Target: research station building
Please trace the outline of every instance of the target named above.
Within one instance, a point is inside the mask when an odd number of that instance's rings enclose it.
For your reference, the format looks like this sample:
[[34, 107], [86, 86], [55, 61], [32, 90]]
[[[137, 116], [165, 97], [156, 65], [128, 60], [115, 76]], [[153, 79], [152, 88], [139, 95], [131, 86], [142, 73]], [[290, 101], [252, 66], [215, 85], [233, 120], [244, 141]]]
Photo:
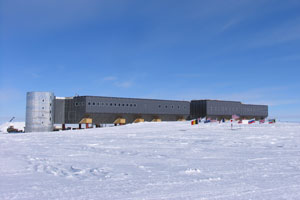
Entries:
[[231, 119], [232, 115], [238, 115], [242, 118], [250, 119], [254, 118], [261, 119], [268, 117], [268, 106], [264, 105], [258, 105], [242, 104], [241, 102], [233, 101], [203, 100], [182, 101], [132, 98], [107, 97], [95, 96], [57, 97], [51, 92], [27, 92], [25, 132], [35, 132], [52, 131], [55, 124], [62, 124], [63, 128], [65, 124], [79, 124], [80, 129], [82, 124], [92, 124], [99, 128], [103, 124], [122, 124], [149, 121], [155, 122], [166, 121], [182, 121], [197, 118], [209, 117], [215, 119]]
[[106, 97], [90, 96], [76, 96], [71, 98], [59, 98], [55, 100], [55, 123], [60, 124], [75, 124], [80, 122], [84, 118], [91, 118], [94, 124], [107, 124], [114, 123], [118, 119], [125, 119], [125, 123], [132, 123], [136, 121], [173, 121], [186, 119], [190, 113], [190, 103], [186, 101], [159, 100], [149, 99], [127, 98]]

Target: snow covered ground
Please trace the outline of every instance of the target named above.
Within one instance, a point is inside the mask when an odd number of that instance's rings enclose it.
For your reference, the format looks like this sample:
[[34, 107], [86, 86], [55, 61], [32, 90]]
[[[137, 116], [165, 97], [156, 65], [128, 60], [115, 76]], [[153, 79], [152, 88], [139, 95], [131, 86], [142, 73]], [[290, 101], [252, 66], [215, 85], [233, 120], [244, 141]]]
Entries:
[[142, 123], [116, 127], [59, 132], [14, 134], [0, 134], [0, 199], [114, 199], [137, 199], [194, 199], [225, 200], [252, 199], [256, 200], [265, 199], [300, 199], [300, 123], [289, 123], [240, 125], [234, 124], [234, 130], [230, 130], [230, 123], [220, 124], [203, 124], [192, 126], [187, 122], [163, 122], [161, 123]]

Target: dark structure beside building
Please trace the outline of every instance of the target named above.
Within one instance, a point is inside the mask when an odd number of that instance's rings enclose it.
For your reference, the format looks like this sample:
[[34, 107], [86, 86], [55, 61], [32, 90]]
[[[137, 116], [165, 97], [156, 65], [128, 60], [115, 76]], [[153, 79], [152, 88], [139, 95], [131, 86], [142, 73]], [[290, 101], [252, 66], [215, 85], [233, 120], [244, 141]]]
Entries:
[[266, 118], [268, 115], [268, 106], [266, 105], [262, 105], [242, 104], [241, 102], [235, 101], [230, 101], [208, 100], [192, 100], [190, 104], [190, 117], [193, 118], [201, 118], [206, 117], [208, 118], [220, 120], [225, 118], [226, 119], [231, 119], [233, 115], [237, 115], [241, 117], [239, 118], [249, 119], [253, 119], [253, 118], [257, 119], [257, 120]]

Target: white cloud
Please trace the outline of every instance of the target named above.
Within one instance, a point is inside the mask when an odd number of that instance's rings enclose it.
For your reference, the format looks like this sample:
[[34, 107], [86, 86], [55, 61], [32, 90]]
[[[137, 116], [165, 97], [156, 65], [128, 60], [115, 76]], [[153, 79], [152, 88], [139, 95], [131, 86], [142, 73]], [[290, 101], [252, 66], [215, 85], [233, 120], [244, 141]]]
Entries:
[[3, 33], [7, 36], [18, 34], [21, 30], [23, 34], [27, 33], [32, 34], [38, 34], [52, 30], [67, 28], [71, 26], [77, 26], [88, 21], [93, 20], [97, 17], [98, 20], [105, 20], [116, 17], [122, 13], [121, 11], [126, 8], [126, 2], [119, 1], [117, 2], [109, 1], [87, 0], [75, 0], [77, 1], [70, 0], [58, 1], [54, 0], [50, 1], [30, 0], [25, 1], [5, 1], [1, 3], [0, 12], [0, 18], [2, 18]]
[[37, 72], [32, 72], [31, 74], [32, 78], [40, 78], [41, 77], [40, 74], [36, 73]]
[[108, 82], [112, 82], [112, 86], [113, 85], [117, 87], [124, 88], [128, 88], [132, 86], [133, 85], [133, 81], [129, 80], [125, 81], [120, 80], [118, 77], [114, 76], [109, 76], [105, 77], [101, 80]]
[[23, 93], [18, 90], [14, 88], [0, 88], [0, 104], [2, 104], [13, 101], [14, 100], [18, 99], [22, 97]]
[[224, 24], [220, 31], [221, 32], [223, 32], [235, 26], [241, 22], [241, 19], [232, 19], [230, 20]]
[[118, 79], [117, 77], [113, 76], [106, 76], [108, 77], [104, 77], [103, 80], [106, 81], [114, 81]]
[[26, 95], [22, 92], [19, 90], [12, 87], [3, 87], [1, 88], [0, 89], [0, 121], [7, 120], [9, 120], [12, 116], [16, 116], [17, 120], [22, 120], [24, 119], [25, 109], [26, 105], [25, 104]]
[[300, 40], [300, 27], [299, 22], [300, 24], [300, 18], [297, 18], [292, 21], [289, 21], [283, 24], [280, 24], [274, 28], [270, 28], [266, 30], [260, 32], [256, 35], [253, 35], [253, 40], [250, 41], [249, 46], [252, 47], [270, 46], [284, 43], [297, 40]]
[[172, 74], [176, 77], [185, 78], [202, 78], [215, 76], [213, 74], [209, 73], [178, 73], [176, 74]]
[[289, 96], [284, 95], [287, 90], [293, 90], [296, 88], [286, 87], [270, 87], [247, 89], [247, 86], [244, 91], [236, 92], [231, 92], [227, 90], [223, 92], [219, 92], [213, 91], [200, 84], [199, 88], [181, 89], [177, 91], [165, 91], [161, 90], [155, 91], [147, 97], [155, 96], [156, 98], [169, 99], [187, 100], [208, 99], [217, 100], [240, 101], [243, 103], [250, 104], [263, 104], [271, 106], [300, 105], [300, 101], [297, 97]]
[[241, 92], [223, 94], [219, 94], [215, 96], [218, 98], [221, 98], [225, 100], [236, 100], [241, 101], [244, 103], [261, 104], [265, 104], [270, 106], [291, 105], [295, 104], [299, 104], [300, 102], [297, 98], [290, 97], [290, 96], [286, 97], [284, 92], [290, 88], [286, 87], [265, 87], [263, 88], [256, 88], [248, 90]]
[[125, 81], [123, 82], [115, 82], [115, 84], [114, 85], [118, 87], [124, 88], [128, 88], [132, 86], [133, 84], [133, 82], [129, 81]]

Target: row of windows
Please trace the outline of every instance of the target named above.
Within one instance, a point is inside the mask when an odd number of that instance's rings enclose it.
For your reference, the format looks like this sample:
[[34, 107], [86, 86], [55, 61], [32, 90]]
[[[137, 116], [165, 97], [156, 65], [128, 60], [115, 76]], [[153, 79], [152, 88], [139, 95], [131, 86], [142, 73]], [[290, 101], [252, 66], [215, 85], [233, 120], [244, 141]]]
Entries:
[[232, 113], [239, 114], [252, 114], [263, 115], [267, 113], [267, 111], [257, 110], [246, 110], [236, 111], [232, 110], [228, 109], [230, 110], [224, 110], [226, 111], [222, 110], [215, 111], [211, 109], [209, 110], [208, 111], [208, 112], [215, 113], [225, 113], [230, 114], [230, 113], [234, 114]]
[[231, 107], [227, 108], [229, 107], [210, 107], [209, 110], [212, 111], [221, 111], [219, 110], [224, 111], [239, 111], [246, 112], [244, 111], [251, 112], [266, 111], [267, 109], [250, 108], [245, 108]]
[[[96, 102], [98, 103], [94, 102], [88, 102], [88, 105], [91, 106], [91, 105], [94, 106], [121, 106], [125, 107], [123, 106], [137, 107], [137, 105], [136, 104], [122, 103], [124, 104], [116, 103], [112, 103]], [[84, 102], [75, 102], [75, 106], [83, 106], [85, 105]]]
[[75, 106], [84, 106], [85, 105], [84, 102], [75, 102]]
[[[137, 107], [137, 104], [127, 103], [109, 103], [105, 102], [107, 103], [101, 102], [88, 102], [88, 105], [91, 106], [110, 106], [127, 107]], [[158, 108], [167, 108], [165, 109], [169, 108], [173, 109], [177, 107], [173, 105], [167, 105], [161, 106], [163, 105], [158, 105]], [[84, 102], [75, 102], [75, 106], [84, 106]], [[177, 106], [178, 109], [180, 109], [180, 106]], [[186, 106], [183, 106], [184, 109], [186, 109]]]
[[225, 107], [212, 107], [208, 108], [212, 111], [214, 110], [215, 111], [221, 110], [222, 111], [238, 111], [239, 109], [240, 108], [233, 107], [229, 108]]
[[[50, 104], [50, 108], [52, 106], [51, 102]], [[43, 102], [45, 102], [44, 98], [42, 101]]]
[[[45, 110], [45, 107], [42, 107], [42, 110]], [[51, 109], [49, 112], [51, 113]]]
[[[176, 108], [176, 106], [172, 105], [168, 105], [170, 106], [166, 105], [164, 106], [158, 105], [159, 108], [163, 108], [163, 107], [167, 109], [167, 108], [171, 108], [172, 109]], [[180, 109], [180, 106], [177, 106], [177, 110], [178, 109]], [[184, 110], [186, 107], [187, 106], [183, 106]]]
[[119, 103], [111, 103], [97, 102], [98, 103], [94, 102], [88, 102], [88, 105], [97, 106], [117, 106], [122, 107], [120, 106], [125, 107], [125, 106], [128, 107], [137, 107], [137, 106], [136, 104], [128, 103], [121, 103], [123, 104]]

